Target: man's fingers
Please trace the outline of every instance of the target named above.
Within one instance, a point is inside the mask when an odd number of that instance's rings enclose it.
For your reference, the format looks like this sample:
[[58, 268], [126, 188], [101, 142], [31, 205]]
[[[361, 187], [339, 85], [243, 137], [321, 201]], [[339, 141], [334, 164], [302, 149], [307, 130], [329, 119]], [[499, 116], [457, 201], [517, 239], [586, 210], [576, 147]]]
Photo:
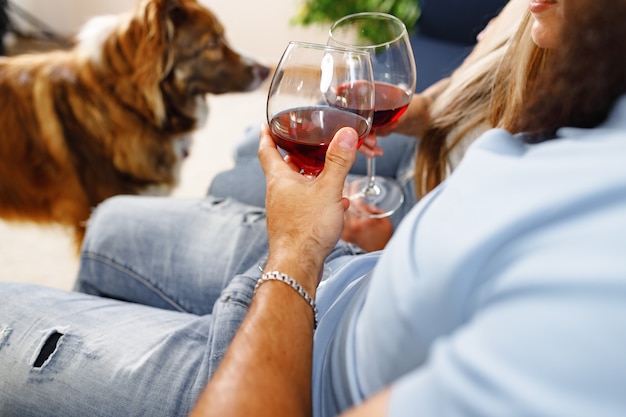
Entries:
[[263, 124], [260, 133], [260, 139], [258, 153], [259, 160], [263, 170], [266, 175], [278, 166], [276, 164], [283, 163], [283, 158], [278, 149], [271, 135], [267, 124]]
[[326, 156], [324, 168], [320, 176], [330, 177], [343, 184], [355, 160], [358, 141], [358, 136], [355, 130], [350, 128], [341, 128], [335, 135], [329, 146]]

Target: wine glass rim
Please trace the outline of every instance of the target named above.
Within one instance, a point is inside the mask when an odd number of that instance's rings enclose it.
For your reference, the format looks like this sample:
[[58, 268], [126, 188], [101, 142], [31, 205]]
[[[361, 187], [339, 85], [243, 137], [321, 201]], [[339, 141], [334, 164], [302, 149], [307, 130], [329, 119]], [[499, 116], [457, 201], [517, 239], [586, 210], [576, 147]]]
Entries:
[[351, 19], [363, 17], [372, 17], [383, 18], [398, 24], [401, 29], [399, 35], [388, 41], [377, 44], [367, 45], [358, 45], [358, 49], [376, 49], [396, 42], [403, 37], [409, 35], [406, 26], [402, 20], [395, 16], [387, 13], [379, 12], [360, 12], [345, 16], [335, 21], [331, 26], [329, 30], [329, 37], [333, 39], [338, 44], [347, 48], [355, 48], [355, 46], [337, 39], [333, 34], [334, 29], [345, 21]]
[[368, 55], [369, 53], [363, 50], [356, 50], [352, 47], [323, 44], [303, 41], [288, 41], [288, 47], [295, 46], [299, 46], [308, 48], [346, 53], [361, 55]]

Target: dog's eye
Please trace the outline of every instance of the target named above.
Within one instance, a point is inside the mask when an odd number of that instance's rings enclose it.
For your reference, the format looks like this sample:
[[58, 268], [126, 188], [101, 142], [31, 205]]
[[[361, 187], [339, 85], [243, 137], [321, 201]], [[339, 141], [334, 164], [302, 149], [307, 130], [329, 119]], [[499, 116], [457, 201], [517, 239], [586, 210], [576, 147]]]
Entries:
[[217, 49], [219, 48], [221, 43], [219, 40], [220, 39], [210, 39], [210, 40], [206, 42], [205, 47], [207, 49]]

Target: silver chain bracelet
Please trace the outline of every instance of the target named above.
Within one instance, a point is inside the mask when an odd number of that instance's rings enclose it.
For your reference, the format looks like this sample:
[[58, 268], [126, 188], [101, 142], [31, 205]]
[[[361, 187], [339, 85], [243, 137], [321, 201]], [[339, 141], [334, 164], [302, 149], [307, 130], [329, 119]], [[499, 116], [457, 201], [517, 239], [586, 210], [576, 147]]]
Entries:
[[285, 274], [278, 271], [272, 271], [263, 274], [261, 278], [257, 282], [254, 290], [255, 294], [261, 284], [268, 281], [275, 280], [280, 281], [285, 283], [298, 292], [311, 307], [313, 311], [314, 315], [314, 329], [316, 329], [318, 324], [317, 317], [317, 307], [315, 301], [297, 281], [293, 278]]

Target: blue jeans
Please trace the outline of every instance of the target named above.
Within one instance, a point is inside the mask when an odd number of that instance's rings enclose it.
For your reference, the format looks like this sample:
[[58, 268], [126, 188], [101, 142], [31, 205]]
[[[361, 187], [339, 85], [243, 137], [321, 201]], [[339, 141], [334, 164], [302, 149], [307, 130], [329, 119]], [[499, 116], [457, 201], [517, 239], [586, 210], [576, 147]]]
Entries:
[[211, 313], [212, 306], [233, 277], [249, 270], [253, 278], [259, 277], [258, 263], [267, 253], [267, 236], [264, 209], [245, 205], [229, 199], [209, 197], [201, 199], [181, 199], [150, 197], [116, 197], [108, 200], [99, 207], [89, 223], [87, 236], [82, 248], [79, 275], [74, 289], [85, 293], [139, 303], [150, 306], [201, 315]]
[[0, 283], [0, 393], [0, 415], [5, 416], [65, 416], [69, 417], [100, 416], [187, 416], [220, 361], [246, 312], [256, 279], [243, 275], [233, 279], [210, 314], [201, 316], [87, 295], [22, 284]]
[[[81, 266], [75, 288], [79, 293], [14, 283], [0, 283], [0, 416], [187, 416], [219, 363], [246, 313], [259, 275], [258, 262], [268, 253], [264, 210], [227, 199], [183, 199], [140, 197], [115, 197], [101, 204], [90, 220], [81, 256]], [[354, 253], [353, 246], [339, 242], [328, 261]]]
[[[0, 283], [0, 416], [187, 416], [217, 366], [247, 310], [259, 272], [257, 262], [266, 252], [265, 218], [262, 210], [215, 199], [194, 200], [118, 197], [103, 203], [90, 222], [83, 250], [81, 266], [76, 288], [89, 294], [73, 293], [23, 284]], [[222, 238], [208, 239], [214, 233]], [[236, 246], [244, 252], [231, 250]]]

